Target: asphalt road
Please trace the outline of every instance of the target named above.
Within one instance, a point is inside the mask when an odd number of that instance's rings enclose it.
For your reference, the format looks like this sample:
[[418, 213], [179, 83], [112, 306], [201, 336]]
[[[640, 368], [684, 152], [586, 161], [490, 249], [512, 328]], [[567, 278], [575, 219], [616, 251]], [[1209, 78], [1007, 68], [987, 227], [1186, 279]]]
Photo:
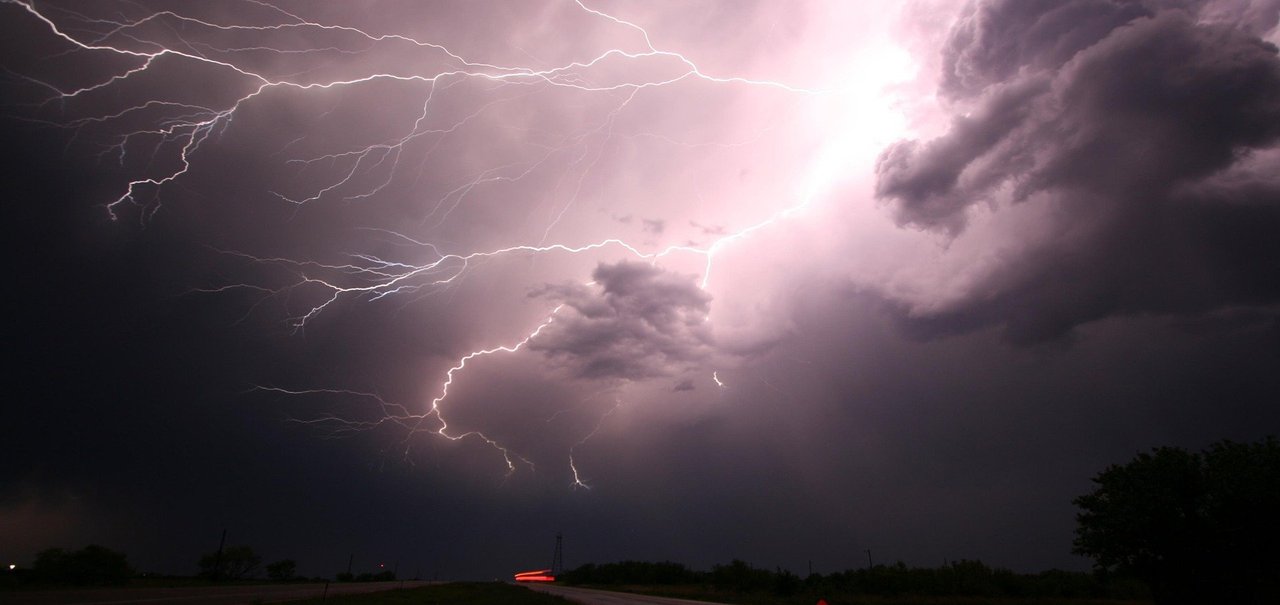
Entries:
[[[0, 605], [166, 605], [246, 605], [252, 603], [269, 603], [319, 597], [325, 594], [325, 584], [283, 584], [191, 587], [173, 588], [110, 588], [0, 592]], [[327, 595], [363, 593], [422, 586], [433, 583], [425, 581], [393, 581], [360, 583], [331, 583], [328, 587]]]
[[532, 590], [540, 591], [559, 596], [581, 605], [723, 605], [707, 602], [665, 597], [643, 595], [582, 588], [537, 584], [539, 585], [526, 585]]

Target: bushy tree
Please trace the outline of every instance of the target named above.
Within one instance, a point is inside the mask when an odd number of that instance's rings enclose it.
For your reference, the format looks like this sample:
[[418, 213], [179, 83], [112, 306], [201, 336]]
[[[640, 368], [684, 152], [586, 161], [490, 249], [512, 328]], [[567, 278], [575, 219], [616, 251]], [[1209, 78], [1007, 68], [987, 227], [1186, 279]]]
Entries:
[[59, 548], [48, 549], [38, 553], [33, 566], [33, 572], [37, 581], [54, 584], [91, 585], [111, 585], [127, 583], [133, 574], [125, 555], [99, 545], [90, 545], [78, 551], [69, 552]]
[[1271, 437], [1248, 445], [1224, 440], [1199, 453], [1166, 446], [1140, 455], [1124, 465], [1112, 465], [1094, 478], [1095, 490], [1074, 500], [1079, 510], [1074, 552], [1093, 557], [1099, 570], [1137, 576], [1150, 584], [1156, 603], [1274, 603], [1280, 595], [1280, 461], [1280, 442]]
[[270, 579], [280, 581], [287, 581], [293, 579], [296, 574], [296, 562], [291, 559], [284, 559], [268, 564], [265, 569]]
[[200, 574], [205, 577], [215, 580], [226, 579], [235, 580], [249, 577], [256, 572], [261, 562], [261, 558], [247, 545], [226, 547], [221, 553], [215, 552], [203, 555], [199, 560]]

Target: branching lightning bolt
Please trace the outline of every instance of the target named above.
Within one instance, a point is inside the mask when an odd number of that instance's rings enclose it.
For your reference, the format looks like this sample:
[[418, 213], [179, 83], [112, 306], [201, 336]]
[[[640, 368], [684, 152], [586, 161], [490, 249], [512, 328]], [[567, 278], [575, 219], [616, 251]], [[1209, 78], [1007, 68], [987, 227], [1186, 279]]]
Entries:
[[[382, 413], [382, 417], [372, 421], [355, 421], [331, 415], [326, 415], [310, 419], [299, 419], [294, 421], [304, 424], [328, 426], [337, 434], [342, 434], [372, 429], [385, 424], [394, 424], [408, 430], [401, 444], [408, 450], [411, 438], [422, 432], [429, 432], [452, 441], [460, 441], [466, 439], [477, 439], [501, 452], [510, 472], [514, 472], [516, 459], [531, 469], [535, 467], [534, 463], [477, 430], [451, 434], [448, 423], [442, 413], [441, 404], [448, 395], [456, 373], [462, 371], [470, 360], [497, 353], [515, 353], [525, 346], [553, 321], [560, 308], [556, 307], [549, 318], [518, 343], [474, 351], [460, 358], [456, 364], [447, 371], [438, 395], [430, 403], [428, 410], [423, 413], [413, 413], [403, 405], [387, 401], [377, 394], [344, 390], [322, 389], [291, 390], [275, 387], [259, 386], [257, 390], [293, 395], [338, 394], [368, 399], [377, 403]], [[436, 423], [435, 428], [424, 427], [430, 420]]]
[[[391, 140], [287, 161], [301, 169], [333, 165], [335, 175], [301, 196], [272, 191], [277, 200], [302, 208], [333, 198], [357, 203], [380, 195], [402, 169], [401, 159], [408, 144], [424, 142], [429, 156], [448, 137], [487, 112], [495, 101], [479, 104], [447, 128], [427, 127], [439, 95], [462, 82], [564, 89], [600, 95], [619, 94], [621, 99], [602, 121], [527, 161], [508, 163], [481, 170], [433, 201], [424, 221], [439, 226], [479, 187], [499, 182], [517, 182], [540, 171], [558, 151], [579, 145], [591, 136], [613, 137], [615, 121], [640, 92], [692, 79], [719, 85], [761, 87], [802, 96], [825, 92], [774, 81], [709, 74], [683, 54], [656, 46], [646, 28], [576, 0], [569, 3], [584, 13], [625, 30], [642, 42], [639, 51], [613, 47], [593, 56], [546, 68], [473, 61], [447, 47], [400, 34], [375, 34], [356, 27], [316, 22], [259, 0], [246, 0], [247, 4], [273, 12], [281, 21], [270, 25], [227, 24], [162, 10], [134, 20], [94, 18], [68, 10], [46, 9], [29, 0], [0, 0], [4, 4], [18, 7], [38, 27], [69, 45], [69, 50], [130, 60], [134, 64], [96, 82], [66, 89], [25, 74], [17, 77], [52, 93], [38, 109], [66, 103], [131, 82], [169, 58], [190, 61], [229, 73], [244, 81], [245, 94], [219, 105], [152, 99], [118, 111], [60, 122], [41, 120], [72, 131], [94, 126], [130, 123], [159, 112], [146, 127], [123, 130], [102, 154], [114, 154], [121, 165], [143, 137], [158, 137], [153, 153], [168, 145], [176, 146], [173, 170], [128, 180], [119, 196], [104, 205], [112, 219], [119, 218], [125, 205], [136, 205], [144, 223], [161, 210], [160, 193], [192, 170], [194, 158], [242, 109], [271, 90], [284, 89], [305, 92], [351, 87], [376, 82], [397, 82], [426, 87], [417, 116]], [[675, 254], [704, 258], [699, 285], [705, 289], [711, 281], [714, 258], [724, 249], [799, 212], [813, 200], [811, 195], [744, 228], [720, 233], [707, 245], [673, 245], [652, 251], [617, 237], [582, 243], [548, 243], [553, 230], [577, 198], [585, 177], [595, 169], [601, 151], [593, 155], [583, 150], [573, 162], [581, 168], [572, 194], [553, 213], [539, 242], [472, 251], [444, 252], [437, 246], [395, 231], [380, 231], [384, 236], [424, 251], [432, 259], [416, 265], [359, 253], [340, 263], [261, 256], [234, 250], [219, 251], [228, 256], [283, 269], [293, 277], [282, 285], [231, 284], [200, 291], [252, 290], [265, 298], [286, 296], [303, 288], [323, 293], [302, 312], [287, 319], [297, 331], [343, 298], [374, 300], [447, 288], [481, 259], [513, 255], [579, 254], [611, 248], [652, 264]], [[181, 28], [169, 28], [178, 43], [168, 44], [146, 38], [144, 28], [158, 24], [178, 24], [183, 28], [262, 36], [279, 32], [341, 34], [363, 40], [366, 45], [397, 44], [437, 54], [452, 67], [429, 73], [368, 73], [352, 78], [315, 80], [269, 74], [247, 66], [236, 56], [250, 52], [355, 54], [361, 51], [335, 46], [299, 49], [263, 44], [219, 47], [187, 40]], [[452, 441], [477, 440], [501, 452], [510, 473], [521, 464], [533, 469], [533, 462], [479, 430], [453, 431], [443, 413], [450, 390], [469, 365], [484, 357], [521, 351], [555, 321], [563, 303], [513, 343], [463, 353], [443, 376], [436, 395], [420, 412], [372, 393], [338, 389], [290, 389], [263, 386], [258, 389], [292, 396], [336, 395], [373, 402], [382, 417], [362, 422], [328, 415], [296, 421], [344, 434], [394, 424], [407, 432], [402, 443], [407, 456], [412, 438], [426, 432]], [[607, 62], [673, 61], [682, 68], [661, 77], [598, 83], [585, 75]], [[594, 427], [568, 450], [568, 463], [575, 487], [587, 488], [574, 459], [574, 449], [586, 443], [622, 404], [618, 402], [600, 415]], [[725, 387], [717, 372], [711, 373], [715, 385]], [[371, 183], [361, 179], [380, 170]], [[305, 139], [298, 136], [282, 152]], [[141, 201], [150, 192], [153, 202]]]
[[571, 471], [573, 479], [571, 484], [573, 488], [581, 488], [589, 490], [591, 488], [582, 477], [574, 459], [574, 454], [576, 449], [584, 444], [597, 434], [606, 420], [623, 406], [621, 399], [617, 399], [614, 406], [612, 407], [599, 417], [594, 427], [582, 438], [569, 448], [568, 459], [568, 465]]

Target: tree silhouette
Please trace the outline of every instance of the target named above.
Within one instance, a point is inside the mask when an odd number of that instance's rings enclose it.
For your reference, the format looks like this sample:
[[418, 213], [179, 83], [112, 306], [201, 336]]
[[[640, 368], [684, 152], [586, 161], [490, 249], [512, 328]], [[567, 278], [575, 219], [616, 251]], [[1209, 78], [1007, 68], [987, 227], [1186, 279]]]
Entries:
[[132, 577], [133, 572], [127, 562], [126, 555], [98, 545], [90, 545], [78, 551], [68, 552], [59, 548], [52, 548], [39, 552], [32, 568], [38, 581], [52, 584], [99, 585], [124, 584]]
[[270, 579], [280, 581], [287, 581], [293, 579], [296, 574], [296, 562], [291, 559], [284, 559], [268, 564], [265, 568]]
[[1279, 602], [1280, 590], [1280, 442], [1271, 437], [1256, 443], [1220, 442], [1197, 454], [1180, 448], [1165, 447], [1141, 454], [1125, 465], [1112, 465], [1093, 479], [1097, 489], [1073, 501], [1080, 509], [1073, 552], [1093, 557], [1099, 570], [1134, 575], [1150, 584], [1156, 604], [1231, 603], [1249, 604]]
[[247, 545], [226, 547], [222, 552], [220, 557], [218, 552], [204, 554], [199, 561], [201, 575], [215, 580], [220, 579], [241, 579], [251, 576], [258, 568], [262, 559]]

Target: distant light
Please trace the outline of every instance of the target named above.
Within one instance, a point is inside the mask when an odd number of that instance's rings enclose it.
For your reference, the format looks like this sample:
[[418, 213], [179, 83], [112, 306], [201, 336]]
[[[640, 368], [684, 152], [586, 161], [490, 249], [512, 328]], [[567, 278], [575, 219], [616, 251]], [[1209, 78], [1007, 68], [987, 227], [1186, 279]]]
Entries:
[[15, 570], [17, 566], [16, 564], [9, 564], [9, 566], [8, 566], [10, 570]]

